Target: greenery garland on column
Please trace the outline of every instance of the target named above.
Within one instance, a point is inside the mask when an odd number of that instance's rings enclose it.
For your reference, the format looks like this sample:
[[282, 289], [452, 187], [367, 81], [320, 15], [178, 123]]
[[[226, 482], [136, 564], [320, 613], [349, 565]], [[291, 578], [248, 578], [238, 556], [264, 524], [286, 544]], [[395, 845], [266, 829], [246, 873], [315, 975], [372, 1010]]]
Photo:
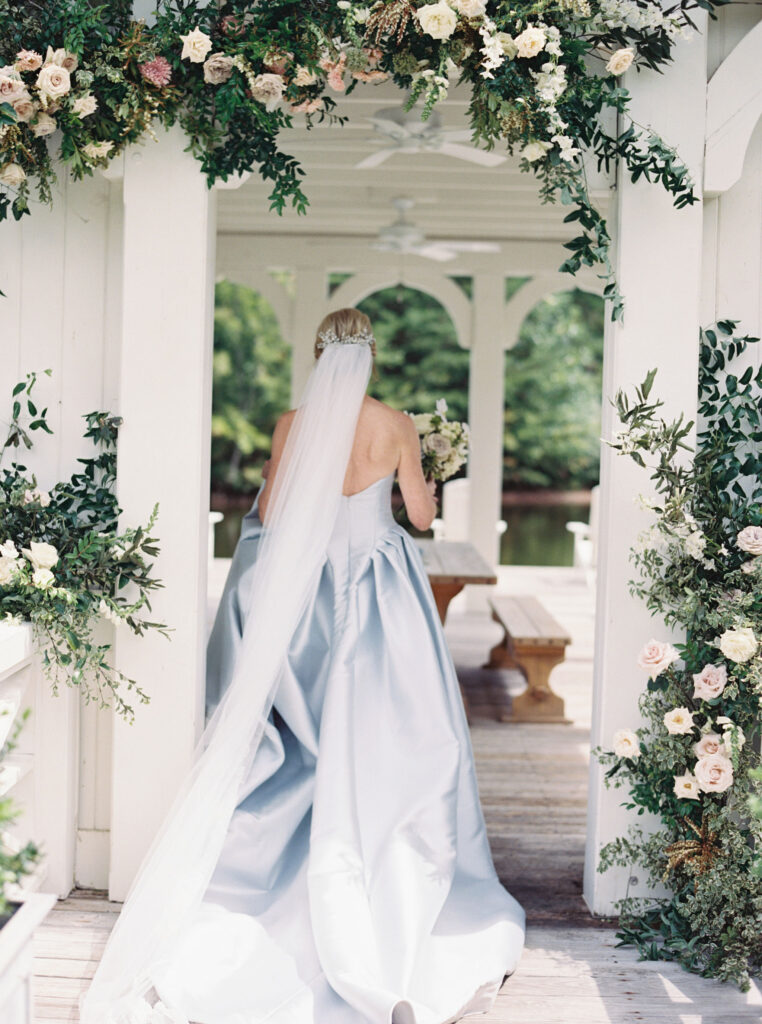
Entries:
[[628, 114], [630, 95], [620, 76], [630, 68], [659, 70], [670, 62], [676, 42], [695, 28], [690, 13], [702, 7], [711, 13], [726, 0], [679, 0], [665, 6], [652, 0], [378, 0], [364, 4], [355, 0], [235, 0], [211, 4], [182, 0], [158, 0], [153, 25], [133, 20], [128, 0], [100, 4], [91, 0], [0, 0], [0, 217], [27, 213], [33, 183], [40, 201], [52, 200], [54, 149], [76, 179], [92, 173], [151, 130], [154, 119], [167, 126], [179, 122], [210, 184], [254, 167], [273, 184], [271, 207], [281, 213], [288, 202], [304, 213], [308, 202], [301, 185], [302, 167], [279, 148], [279, 133], [292, 125], [295, 112], [309, 123], [336, 119], [334, 97], [363, 83], [394, 79], [426, 118], [456, 80], [471, 88], [470, 118], [475, 141], [520, 153], [520, 168], [538, 176], [543, 200], [570, 206], [567, 222], [579, 224], [580, 233], [565, 244], [570, 253], [560, 268], [573, 274], [583, 265], [600, 266], [615, 319], [623, 311], [610, 260], [610, 239], [605, 221], [590, 200], [582, 151], [601, 167], [621, 159], [631, 177], [659, 181], [680, 207], [697, 202], [689, 172], [672, 148]]
[[651, 884], [666, 883], [671, 891], [666, 898], [621, 900], [620, 937], [650, 959], [675, 959], [694, 972], [737, 981], [744, 989], [762, 970], [762, 774], [759, 770], [760, 710], [762, 699], [762, 371], [749, 367], [739, 376], [730, 371], [734, 360], [759, 339], [735, 336], [735, 321], [724, 321], [701, 334], [697, 447], [692, 461], [681, 454], [694, 425], [681, 417], [667, 423], [657, 414], [662, 403], [650, 399], [654, 370], [631, 400], [620, 392], [615, 404], [624, 429], [612, 446], [650, 469], [657, 497], [647, 503], [656, 518], [631, 554], [638, 573], [630, 587], [665, 624], [686, 633], [682, 645], [653, 640], [642, 651], [638, 664], [650, 678], [639, 705], [645, 723], [635, 730], [623, 728], [613, 737], [613, 751], [594, 751], [608, 768], [607, 782], [630, 789], [626, 807], [657, 815], [662, 823], [652, 835], [637, 827], [602, 848], [600, 871], [612, 865], [643, 865]]

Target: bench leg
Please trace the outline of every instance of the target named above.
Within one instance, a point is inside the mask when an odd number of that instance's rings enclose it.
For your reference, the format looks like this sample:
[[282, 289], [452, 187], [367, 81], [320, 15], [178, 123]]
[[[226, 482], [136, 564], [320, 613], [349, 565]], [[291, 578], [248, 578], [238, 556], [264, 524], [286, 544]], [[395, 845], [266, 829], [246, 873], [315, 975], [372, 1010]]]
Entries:
[[522, 722], [570, 724], [570, 720], [566, 718], [563, 699], [553, 692], [549, 683], [550, 673], [555, 666], [563, 662], [565, 655], [565, 646], [525, 646], [517, 645], [513, 647], [516, 662], [527, 680], [527, 690], [513, 698], [511, 712], [501, 713], [501, 720], [505, 722]]
[[[432, 588], [438, 613], [443, 627], [444, 626], [449, 605], [452, 599], [463, 590], [464, 584], [450, 583], [433, 583]], [[467, 720], [470, 724], [471, 720], [468, 700], [462, 686], [460, 686], [461, 697]]]

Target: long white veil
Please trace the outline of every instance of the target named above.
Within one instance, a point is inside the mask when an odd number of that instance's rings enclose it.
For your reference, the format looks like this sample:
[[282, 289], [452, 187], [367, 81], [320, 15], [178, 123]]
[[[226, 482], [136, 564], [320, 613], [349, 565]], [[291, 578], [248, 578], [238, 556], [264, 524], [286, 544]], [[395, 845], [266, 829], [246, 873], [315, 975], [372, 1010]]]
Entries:
[[81, 1024], [134, 1024], [152, 1019], [146, 995], [152, 987], [152, 971], [167, 961], [202, 900], [220, 854], [243, 779], [261, 739], [292, 635], [309, 597], [314, 592], [337, 515], [357, 420], [370, 375], [372, 356], [369, 344], [327, 344], [311, 375], [289, 434], [274, 486], [251, 587], [249, 608], [231, 682], [197, 745], [191, 769], [132, 884], [90, 988], [80, 1001]]

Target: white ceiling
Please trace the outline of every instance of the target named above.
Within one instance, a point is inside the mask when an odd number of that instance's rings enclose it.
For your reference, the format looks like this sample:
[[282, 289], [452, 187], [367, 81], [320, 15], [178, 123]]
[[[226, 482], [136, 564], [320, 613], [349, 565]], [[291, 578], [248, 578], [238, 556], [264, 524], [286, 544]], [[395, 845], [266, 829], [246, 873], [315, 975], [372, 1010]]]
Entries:
[[[255, 173], [239, 188], [219, 192], [218, 229], [222, 235], [251, 234], [261, 237], [277, 235], [281, 242], [306, 237], [332, 244], [356, 246], [364, 237], [368, 239], [396, 216], [390, 200], [398, 196], [409, 196], [417, 202], [409, 218], [425, 231], [427, 238], [540, 242], [563, 242], [575, 234], [575, 226], [561, 223], [569, 208], [539, 203], [537, 179], [519, 171], [517, 157], [510, 157], [498, 168], [488, 168], [436, 153], [393, 155], [375, 170], [354, 170], [354, 165], [384, 144], [366, 118], [378, 108], [402, 103], [405, 95], [390, 82], [375, 86], [360, 83], [350, 96], [337, 96], [337, 113], [349, 116], [345, 125], [318, 124], [308, 131], [303, 116], [294, 116], [294, 128], [281, 134], [281, 149], [297, 158], [306, 171], [303, 187], [311, 203], [305, 216], [289, 209], [281, 216], [268, 210], [270, 186]], [[436, 106], [445, 128], [468, 129], [468, 88], [451, 88], [448, 99]], [[597, 204], [606, 210], [610, 182], [604, 177], [592, 173], [591, 184]], [[558, 263], [564, 256], [558, 246]]]

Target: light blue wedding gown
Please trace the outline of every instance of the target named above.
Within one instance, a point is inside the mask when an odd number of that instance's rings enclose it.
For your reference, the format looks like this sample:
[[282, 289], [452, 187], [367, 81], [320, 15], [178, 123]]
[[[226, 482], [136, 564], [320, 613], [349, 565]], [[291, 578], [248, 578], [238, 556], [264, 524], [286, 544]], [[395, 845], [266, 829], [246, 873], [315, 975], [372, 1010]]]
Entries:
[[[442, 1024], [490, 1009], [505, 975], [514, 972], [524, 941], [524, 911], [496, 878], [479, 801], [471, 745], [456, 676], [418, 548], [390, 513], [393, 473], [356, 494], [343, 498], [317, 590], [300, 620], [263, 737], [244, 784], [220, 857], [195, 922], [155, 985], [162, 998], [194, 1022], [218, 1024]], [[245, 520], [208, 646], [207, 706], [210, 713], [230, 681], [246, 608], [248, 584], [262, 530], [255, 505]]]

